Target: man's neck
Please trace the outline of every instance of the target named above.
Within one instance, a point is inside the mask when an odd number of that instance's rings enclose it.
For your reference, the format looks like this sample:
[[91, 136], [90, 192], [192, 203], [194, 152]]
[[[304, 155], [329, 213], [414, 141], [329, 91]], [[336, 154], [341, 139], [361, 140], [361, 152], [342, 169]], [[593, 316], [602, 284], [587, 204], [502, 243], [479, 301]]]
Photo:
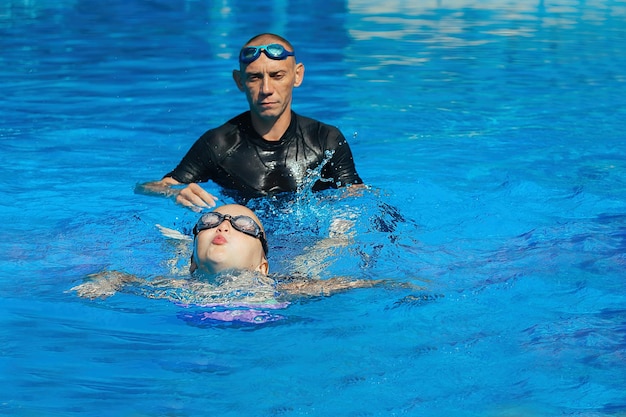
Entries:
[[268, 141], [279, 141], [287, 130], [291, 122], [291, 111], [287, 111], [277, 118], [266, 119], [252, 113], [251, 116], [253, 128], [262, 138]]

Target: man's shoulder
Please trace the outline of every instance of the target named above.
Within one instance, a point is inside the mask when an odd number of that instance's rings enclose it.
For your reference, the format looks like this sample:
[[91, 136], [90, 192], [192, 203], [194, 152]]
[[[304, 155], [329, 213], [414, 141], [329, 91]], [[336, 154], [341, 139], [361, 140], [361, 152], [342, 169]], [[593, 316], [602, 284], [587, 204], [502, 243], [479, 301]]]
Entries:
[[336, 134], [340, 132], [337, 127], [323, 122], [316, 119], [298, 114], [294, 112], [293, 114], [297, 122], [299, 128], [305, 130], [323, 132], [327, 133], [332, 133]]
[[212, 128], [205, 132], [205, 135], [227, 135], [242, 129], [250, 125], [250, 119], [249, 112], [244, 112], [232, 118], [221, 125], [216, 127]]
[[295, 117], [297, 121], [300, 126], [314, 125], [327, 126], [331, 126], [327, 124], [316, 119], [309, 117], [293, 112], [293, 116]]
[[231, 144], [231, 145], [239, 141], [241, 136], [240, 132], [247, 129], [250, 124], [249, 121], [249, 115], [245, 112], [236, 116], [219, 126], [209, 129], [201, 136], [200, 141], [209, 142], [214, 145], [219, 142], [224, 145]]

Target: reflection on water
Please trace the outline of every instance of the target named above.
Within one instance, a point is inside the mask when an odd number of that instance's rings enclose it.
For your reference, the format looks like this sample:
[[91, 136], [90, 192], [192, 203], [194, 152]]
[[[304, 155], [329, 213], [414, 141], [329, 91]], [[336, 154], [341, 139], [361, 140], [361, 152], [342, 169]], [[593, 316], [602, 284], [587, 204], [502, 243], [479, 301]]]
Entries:
[[[504, 5], [499, 2], [444, 1], [434, 2], [402, 2], [380, 5], [365, 1], [350, 1], [348, 7], [352, 13], [347, 18], [350, 36], [353, 40], [346, 53], [346, 59], [355, 64], [353, 76], [381, 82], [398, 83], [393, 66], [407, 66], [404, 70], [410, 73], [412, 67], [427, 66], [431, 62], [448, 61], [445, 68], [454, 67], [453, 61], [459, 61], [459, 72], [473, 72], [472, 67], [479, 68], [484, 77], [493, 78], [500, 74], [483, 72], [491, 66], [496, 71], [520, 64], [535, 67], [547, 66], [554, 70], [557, 65], [585, 60], [594, 61], [595, 43], [599, 43], [617, 56], [622, 55], [610, 40], [612, 36], [617, 36], [626, 17], [626, 7], [623, 3], [589, 2], [582, 4], [573, 1], [549, 2], [517, 2]], [[533, 63], [531, 59], [541, 51], [547, 52], [547, 57]], [[447, 68], [448, 80], [455, 82], [456, 78]], [[599, 28], [604, 32], [602, 37], [596, 36]], [[447, 81], [439, 77], [436, 81]], [[381, 48], [381, 40], [386, 47]]]
[[5, 0], [0, 5], [0, 29], [23, 24], [28, 21], [35, 21], [40, 18], [44, 17], [54, 9], [59, 10], [72, 7], [76, 4], [76, 0], [41, 1], [19, 0]]

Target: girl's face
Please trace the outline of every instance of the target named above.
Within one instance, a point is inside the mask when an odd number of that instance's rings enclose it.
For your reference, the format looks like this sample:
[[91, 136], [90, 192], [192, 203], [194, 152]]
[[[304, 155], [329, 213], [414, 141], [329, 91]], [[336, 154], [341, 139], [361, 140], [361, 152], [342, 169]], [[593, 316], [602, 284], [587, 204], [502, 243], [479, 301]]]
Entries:
[[[214, 228], [205, 229], [199, 232], [196, 237], [194, 247], [194, 261], [198, 269], [210, 273], [216, 273], [230, 269], [239, 269], [255, 271], [265, 274], [268, 272], [268, 265], [262, 245], [259, 239], [234, 229], [229, 219], [225, 219]], [[234, 217], [244, 215], [252, 218], [258, 225], [262, 227], [259, 220], [252, 211], [243, 206], [235, 205], [227, 205], [218, 208], [213, 211], [223, 214], [227, 214]]]

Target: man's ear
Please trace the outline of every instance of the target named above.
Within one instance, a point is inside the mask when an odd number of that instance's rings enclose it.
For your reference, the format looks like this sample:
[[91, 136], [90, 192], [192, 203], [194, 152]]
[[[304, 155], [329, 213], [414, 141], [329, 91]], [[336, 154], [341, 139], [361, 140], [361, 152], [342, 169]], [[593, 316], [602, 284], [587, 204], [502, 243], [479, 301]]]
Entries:
[[242, 71], [234, 69], [232, 73], [233, 80], [234, 80], [239, 90], [243, 92], [244, 90], [243, 82], [242, 81], [241, 76], [241, 72]]
[[300, 63], [299, 63], [297, 64], [296, 65], [295, 72], [295, 76], [294, 87], [298, 87], [302, 84], [304, 76], [305, 69], [304, 64]]

